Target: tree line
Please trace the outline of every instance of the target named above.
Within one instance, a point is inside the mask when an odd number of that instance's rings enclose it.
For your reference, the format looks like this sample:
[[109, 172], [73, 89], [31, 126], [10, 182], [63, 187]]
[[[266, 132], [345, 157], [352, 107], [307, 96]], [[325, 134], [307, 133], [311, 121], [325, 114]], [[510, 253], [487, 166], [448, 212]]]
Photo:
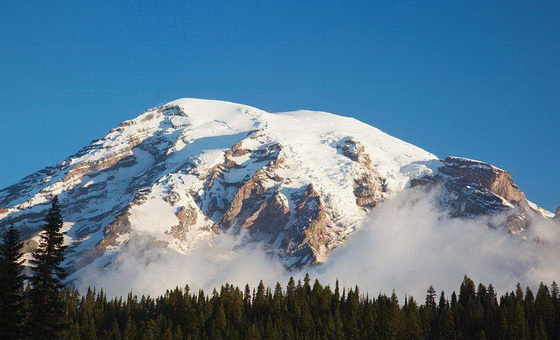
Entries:
[[64, 244], [63, 222], [60, 207], [56, 196], [52, 198], [51, 206], [46, 216], [42, 232], [39, 235], [39, 243], [30, 260], [32, 273], [29, 277], [25, 277], [21, 250], [23, 246], [18, 230], [11, 226], [6, 232], [0, 245], [0, 339], [58, 339], [65, 328], [61, 317], [67, 307], [63, 299], [67, 291], [62, 281], [66, 278], [66, 273], [62, 265], [66, 248]]
[[558, 285], [554, 282], [549, 286], [541, 283], [535, 295], [529, 287], [523, 290], [520, 284], [513, 290], [498, 297], [492, 285], [476, 284], [466, 275], [457, 292], [437, 294], [431, 285], [421, 303], [408, 295], [401, 303], [396, 294], [371, 296], [361, 292], [357, 286], [349, 289], [322, 284], [316, 280], [312, 283], [308, 274], [302, 281], [291, 278], [284, 288], [279, 282], [273, 289], [261, 283], [252, 290], [247, 284], [244, 289], [226, 284], [208, 294], [202, 290], [193, 291], [187, 286], [167, 291], [164, 295], [156, 297], [132, 295], [109, 299], [103, 290], [90, 289], [83, 295], [71, 287], [65, 287], [62, 283], [66, 275], [61, 265], [64, 259], [62, 221], [58, 200], [54, 198], [46, 219], [38, 248], [33, 254], [30, 278], [25, 278], [21, 255], [22, 246], [17, 230], [12, 227], [6, 232], [0, 245], [0, 339], [80, 339], [84, 340], [105, 339], [124, 340], [227, 339], [560, 339], [560, 297]]

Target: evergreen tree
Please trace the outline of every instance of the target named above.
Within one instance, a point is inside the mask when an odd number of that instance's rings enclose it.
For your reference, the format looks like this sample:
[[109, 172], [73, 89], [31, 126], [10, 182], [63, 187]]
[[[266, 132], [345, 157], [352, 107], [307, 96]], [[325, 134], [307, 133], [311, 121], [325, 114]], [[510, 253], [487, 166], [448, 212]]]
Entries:
[[445, 296], [445, 294], [442, 290], [438, 306], [437, 319], [437, 326], [436, 339], [451, 339], [455, 338], [455, 326], [454, 322], [453, 313]]
[[538, 319], [539, 317], [542, 321], [546, 330], [552, 333], [554, 326], [554, 307], [551, 295], [548, 287], [541, 282], [540, 286], [535, 299], [535, 309]]
[[24, 280], [21, 249], [22, 245], [19, 233], [12, 225], [7, 231], [3, 237], [3, 241], [0, 245], [0, 339], [18, 339], [23, 337], [24, 301], [23, 296]]
[[554, 280], [551, 285], [551, 298], [554, 310], [554, 326], [552, 330], [552, 334], [551, 339], [560, 339], [560, 290], [558, 285]]
[[427, 291], [426, 297], [425, 304], [422, 309], [422, 320], [424, 332], [424, 336], [430, 339], [434, 338], [435, 331], [436, 313], [436, 295], [437, 297], [436, 291], [432, 285], [430, 285]]
[[[543, 283], [535, 298], [529, 288], [525, 294], [518, 289], [501, 296], [498, 303], [493, 286], [478, 285], [476, 292], [474, 282], [467, 278], [463, 282], [459, 296], [454, 292], [449, 301], [443, 291], [435, 305], [435, 289], [429, 289], [425, 304], [419, 306], [412, 296], [405, 297], [402, 307], [394, 291], [390, 296], [381, 293], [376, 299], [360, 293], [358, 287], [341, 291], [337, 283], [333, 293], [329, 285], [323, 286], [316, 279], [312, 287], [307, 279], [296, 285], [292, 278], [285, 292], [279, 283], [273, 290], [261, 283], [253, 293], [246, 287], [245, 294], [237, 287], [226, 284], [208, 296], [202, 290], [192, 295], [187, 285], [184, 289], [176, 288], [156, 298], [148, 296], [137, 297], [130, 293], [126, 299], [116, 298], [109, 300], [103, 292], [91, 289], [81, 298], [76, 290], [63, 289], [59, 292], [60, 300], [64, 302], [63, 314], [70, 327], [59, 335], [47, 335], [40, 337], [31, 331], [32, 338], [72, 340], [99, 339], [129, 340], [230, 339], [235, 340], [252, 339], [424, 339], [556, 339], [558, 288], [554, 283], [549, 290]], [[433, 323], [423, 323], [427, 315], [431, 315]], [[480, 310], [485, 321], [480, 323]], [[27, 287], [24, 295], [32, 295]]]
[[405, 305], [403, 309], [405, 316], [406, 326], [405, 337], [408, 339], [423, 339], [423, 333], [422, 326], [420, 318], [418, 306], [416, 302], [413, 297], [405, 298]]
[[537, 323], [537, 325], [534, 338], [536, 340], [548, 340], [548, 337], [543, 320], [541, 319], [539, 319]]
[[62, 280], [66, 277], [66, 273], [62, 265], [66, 248], [64, 244], [64, 233], [61, 231], [63, 223], [61, 212], [57, 197], [52, 197], [51, 206], [46, 217], [46, 222], [40, 235], [41, 240], [37, 249], [33, 254], [33, 274], [30, 281], [32, 286], [31, 294], [30, 332], [33, 339], [56, 339], [63, 330], [64, 326], [61, 322], [64, 310], [64, 307], [60, 297], [60, 293], [64, 286]]

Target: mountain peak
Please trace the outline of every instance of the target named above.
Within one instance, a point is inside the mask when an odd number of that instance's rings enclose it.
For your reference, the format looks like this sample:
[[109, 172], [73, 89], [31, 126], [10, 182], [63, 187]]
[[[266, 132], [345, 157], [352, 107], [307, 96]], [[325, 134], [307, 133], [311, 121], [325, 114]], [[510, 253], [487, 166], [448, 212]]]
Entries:
[[187, 116], [197, 125], [213, 120], [227, 122], [231, 120], [235, 120], [240, 116], [256, 117], [265, 113], [265, 112], [250, 106], [231, 102], [215, 100], [188, 98], [181, 98], [168, 103], [163, 107], [171, 107], [178, 108], [178, 111]]
[[[354, 119], [323, 112], [305, 110], [272, 114], [249, 106], [223, 101], [185, 98], [146, 111], [137, 117], [120, 124], [106, 135], [57, 165], [43, 169], [0, 191], [0, 229], [12, 224], [20, 227], [30, 251], [35, 245], [50, 195], [58, 195], [63, 209], [70, 253], [67, 268], [76, 273], [88, 266], [102, 265], [121, 249], [138, 238], [148, 239], [153, 246], [184, 252], [226, 230], [247, 230], [252, 240], [268, 244], [275, 255], [283, 259], [287, 268], [325, 261], [333, 250], [343, 244], [348, 236], [361, 226], [370, 211], [414, 183], [429, 183], [450, 173], [460, 174], [464, 180], [446, 183], [450, 197], [461, 197], [475, 213], [489, 213], [527, 205], [523, 212], [530, 215], [534, 212], [506, 174], [492, 175], [477, 170], [482, 162], [451, 158], [439, 163], [435, 155]], [[484, 175], [488, 184], [473, 194], [470, 181], [478, 182]], [[471, 165], [465, 170], [462, 163]]]

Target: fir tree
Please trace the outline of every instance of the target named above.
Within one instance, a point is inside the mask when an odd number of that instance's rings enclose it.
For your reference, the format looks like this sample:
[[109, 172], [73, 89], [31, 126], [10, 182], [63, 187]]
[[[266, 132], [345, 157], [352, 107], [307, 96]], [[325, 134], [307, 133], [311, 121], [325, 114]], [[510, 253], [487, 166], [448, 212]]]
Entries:
[[423, 339], [422, 323], [420, 318], [418, 306], [416, 302], [413, 297], [405, 298], [405, 305], [403, 309], [405, 313], [406, 327], [405, 335], [407, 339]]
[[12, 225], [4, 235], [2, 244], [0, 244], [0, 339], [18, 339], [23, 337], [24, 302], [23, 295], [23, 290], [24, 280], [21, 249], [22, 245], [19, 233]]
[[442, 290], [438, 306], [437, 319], [437, 327], [436, 338], [441, 339], [451, 339], [455, 338], [455, 326], [454, 322], [453, 313], [445, 296], [445, 294]]
[[436, 302], [436, 298], [437, 294], [433, 286], [430, 285], [427, 291], [425, 302], [425, 304], [422, 309], [422, 321], [424, 330], [424, 334], [426, 338], [434, 338], [435, 333], [436, 313], [437, 306]]
[[537, 318], [540, 318], [542, 321], [546, 330], [551, 332], [554, 328], [554, 307], [550, 293], [548, 287], [541, 282], [540, 286], [535, 299], [535, 310], [537, 314]]
[[[172, 290], [157, 298], [146, 296], [139, 298], [130, 293], [126, 299], [116, 298], [109, 300], [103, 292], [91, 289], [82, 297], [74, 290], [63, 289], [59, 295], [65, 306], [63, 314], [70, 327], [58, 336], [47, 335], [40, 338], [31, 332], [33, 338], [66, 339], [162, 340], [203, 339], [370, 339], [558, 339], [555, 335], [558, 318], [558, 287], [554, 284], [548, 289], [543, 283], [534, 299], [529, 288], [525, 294], [518, 289], [501, 296], [498, 303], [493, 286], [478, 285], [476, 292], [474, 282], [467, 278], [463, 282], [459, 296], [454, 292], [449, 301], [443, 291], [435, 307], [435, 289], [429, 289], [425, 305], [419, 306], [411, 296], [405, 298], [402, 307], [395, 293], [390, 295], [380, 294], [377, 298], [361, 295], [357, 287], [341, 292], [337, 284], [334, 290], [315, 281], [312, 287], [304, 282], [296, 284], [292, 278], [285, 292], [279, 283], [273, 290], [261, 283], [252, 294], [247, 285], [245, 294], [237, 287], [227, 283], [209, 297], [201, 289], [198, 294], [191, 294], [189, 288]], [[434, 323], [422, 323], [427, 312], [431, 313]], [[479, 314], [484, 315], [484, 323], [480, 322]], [[27, 287], [24, 295], [30, 295]]]
[[41, 240], [37, 249], [33, 254], [33, 260], [30, 262], [34, 265], [33, 274], [30, 281], [32, 286], [31, 294], [31, 304], [30, 327], [31, 335], [33, 339], [56, 339], [63, 330], [62, 318], [64, 310], [63, 304], [60, 298], [60, 293], [64, 286], [62, 280], [66, 277], [66, 273], [62, 265], [66, 248], [64, 244], [64, 233], [61, 231], [63, 223], [61, 212], [57, 197], [52, 197], [51, 206], [46, 217], [46, 222], [40, 235]]
[[554, 310], [554, 326], [552, 330], [552, 334], [551, 338], [556, 339], [560, 339], [560, 290], [558, 285], [554, 280], [551, 285], [551, 298]]

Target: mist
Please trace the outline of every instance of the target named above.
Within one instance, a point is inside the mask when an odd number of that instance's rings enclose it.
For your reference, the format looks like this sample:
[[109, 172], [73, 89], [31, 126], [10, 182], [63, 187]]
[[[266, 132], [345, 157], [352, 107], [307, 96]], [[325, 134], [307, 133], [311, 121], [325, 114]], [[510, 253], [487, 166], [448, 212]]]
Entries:
[[203, 289], [210, 293], [212, 288], [218, 288], [223, 284], [228, 283], [243, 287], [246, 283], [254, 287], [262, 280], [267, 283], [283, 282], [287, 272], [280, 262], [272, 259], [260, 244], [253, 242], [248, 242], [248, 235], [244, 233], [234, 235], [230, 233], [224, 233], [217, 236], [210, 242], [206, 243], [202, 242], [184, 255], [173, 250], [156, 247], [146, 238], [138, 237], [126, 246], [109, 267], [99, 270], [92, 270], [84, 274], [77, 283], [78, 289], [82, 291], [91, 286], [103, 289], [110, 296], [116, 296], [125, 295], [131, 291], [136, 294], [149, 294], [153, 296], [161, 295], [166, 290], [187, 285], [194, 290]]
[[[388, 293], [395, 289], [399, 296], [407, 294], [423, 298], [428, 287], [432, 285], [438, 290], [449, 292], [457, 290], [465, 274], [476, 282], [492, 283], [499, 293], [513, 289], [518, 282], [525, 286], [535, 287], [542, 281], [549, 284], [560, 279], [560, 226], [553, 221], [535, 220], [530, 230], [522, 236], [509, 234], [503, 229], [489, 229], [490, 224], [496, 225], [505, 220], [506, 216], [496, 216], [470, 220], [450, 218], [447, 211], [441, 209], [437, 203], [437, 191], [428, 193], [418, 190], [407, 190], [374, 211], [364, 227], [352, 235], [346, 246], [334, 252], [326, 266], [317, 268], [322, 279], [329, 282], [338, 278], [341, 284], [348, 286], [358, 285], [362, 289], [374, 294], [381, 292]], [[546, 241], [537, 243], [536, 238]]]
[[409, 293], [422, 300], [427, 288], [432, 285], [439, 291], [450, 292], [457, 289], [465, 274], [477, 282], [492, 283], [498, 292], [511, 291], [519, 281], [523, 286], [536, 287], [541, 281], [550, 284], [553, 280], [560, 281], [560, 224], [554, 221], [542, 219], [532, 221], [532, 228], [522, 236], [508, 234], [505, 230], [488, 228], [489, 223], [496, 225], [507, 216], [496, 216], [470, 220], [450, 218], [447, 211], [441, 209], [437, 203], [437, 193], [411, 189], [403, 192], [374, 210], [361, 228], [350, 236], [345, 246], [335, 249], [327, 263], [297, 271], [287, 271], [279, 261], [270, 256], [261, 244], [247, 242], [248, 235], [225, 233], [214, 238], [212, 242], [199, 245], [184, 255], [167, 249], [143, 247], [141, 242], [129, 245], [116, 259], [111, 269], [89, 272], [78, 283], [79, 290], [91, 286], [102, 288], [111, 296], [123, 295], [131, 291], [137, 294], [158, 295], [177, 286], [183, 287], [187, 284], [193, 289], [203, 289], [207, 291], [226, 283], [243, 286], [247, 283], [255, 287], [261, 279], [270, 286], [278, 282], [285, 284], [291, 275], [300, 280], [306, 272], [324, 283], [334, 284], [337, 279], [343, 287], [358, 286], [369, 294], [390, 293], [394, 289], [400, 297]]

